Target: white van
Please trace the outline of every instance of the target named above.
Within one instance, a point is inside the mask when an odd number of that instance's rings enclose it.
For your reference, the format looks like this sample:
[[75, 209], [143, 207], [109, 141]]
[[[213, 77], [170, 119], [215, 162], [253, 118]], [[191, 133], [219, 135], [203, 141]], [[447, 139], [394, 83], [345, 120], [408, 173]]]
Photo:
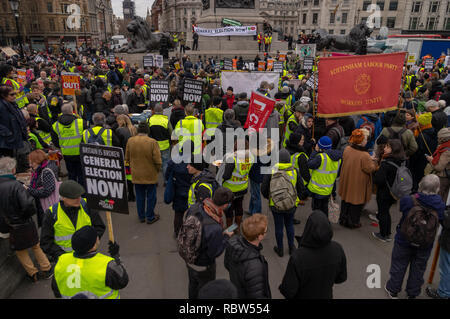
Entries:
[[113, 50], [117, 50], [121, 48], [123, 46], [128, 44], [128, 42], [124, 35], [117, 35], [116, 36], [112, 36], [111, 41], [112, 39], [111, 48]]

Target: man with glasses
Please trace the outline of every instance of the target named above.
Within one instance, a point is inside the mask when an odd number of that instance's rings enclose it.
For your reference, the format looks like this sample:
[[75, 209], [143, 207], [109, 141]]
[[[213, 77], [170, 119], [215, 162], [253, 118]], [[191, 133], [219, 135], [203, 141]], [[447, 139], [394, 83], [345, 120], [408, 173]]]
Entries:
[[258, 213], [244, 220], [242, 227], [242, 235], [232, 237], [229, 241], [229, 245], [226, 250], [224, 263], [226, 268], [229, 272], [230, 280], [236, 287], [238, 291], [238, 299], [271, 299], [271, 294], [268, 277], [268, 264], [261, 252], [263, 248], [261, 244], [267, 233], [268, 221], [266, 216]]

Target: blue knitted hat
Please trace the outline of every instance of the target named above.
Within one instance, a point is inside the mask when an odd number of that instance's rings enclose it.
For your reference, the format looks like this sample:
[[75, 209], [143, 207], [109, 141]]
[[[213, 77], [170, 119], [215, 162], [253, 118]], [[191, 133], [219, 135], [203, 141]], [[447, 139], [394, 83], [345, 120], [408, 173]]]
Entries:
[[332, 141], [328, 136], [324, 136], [320, 138], [318, 144], [320, 149], [324, 150], [328, 150], [332, 148]]

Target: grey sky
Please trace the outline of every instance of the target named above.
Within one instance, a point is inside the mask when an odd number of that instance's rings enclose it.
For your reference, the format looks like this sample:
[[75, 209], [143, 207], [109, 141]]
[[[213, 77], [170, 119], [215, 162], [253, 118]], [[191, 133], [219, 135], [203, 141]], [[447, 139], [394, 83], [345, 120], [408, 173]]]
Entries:
[[[136, 7], [136, 15], [140, 16], [144, 18], [146, 17], [147, 11], [147, 6], [151, 12], [151, 7], [154, 1], [155, 0], [134, 0]], [[123, 16], [122, 0], [112, 0], [112, 6], [114, 14], [118, 17], [122, 18]]]

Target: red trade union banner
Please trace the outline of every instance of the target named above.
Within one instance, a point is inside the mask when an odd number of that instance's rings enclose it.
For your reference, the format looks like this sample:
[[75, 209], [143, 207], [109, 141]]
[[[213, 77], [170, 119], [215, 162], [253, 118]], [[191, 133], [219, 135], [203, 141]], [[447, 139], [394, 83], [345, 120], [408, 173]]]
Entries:
[[80, 77], [78, 73], [69, 73], [63, 72], [61, 75], [62, 80], [63, 94], [64, 95], [75, 95], [75, 90], [80, 90]]
[[273, 110], [276, 101], [272, 99], [258, 93], [252, 92], [250, 101], [249, 110], [246, 123], [245, 122], [244, 128], [250, 128], [258, 130], [264, 127], [269, 117]]
[[320, 58], [319, 69], [318, 101], [317, 112], [319, 117], [331, 117], [383, 112], [397, 108], [402, 78], [403, 67], [407, 53], [402, 52], [391, 54], [382, 54], [359, 56], [337, 57]]

